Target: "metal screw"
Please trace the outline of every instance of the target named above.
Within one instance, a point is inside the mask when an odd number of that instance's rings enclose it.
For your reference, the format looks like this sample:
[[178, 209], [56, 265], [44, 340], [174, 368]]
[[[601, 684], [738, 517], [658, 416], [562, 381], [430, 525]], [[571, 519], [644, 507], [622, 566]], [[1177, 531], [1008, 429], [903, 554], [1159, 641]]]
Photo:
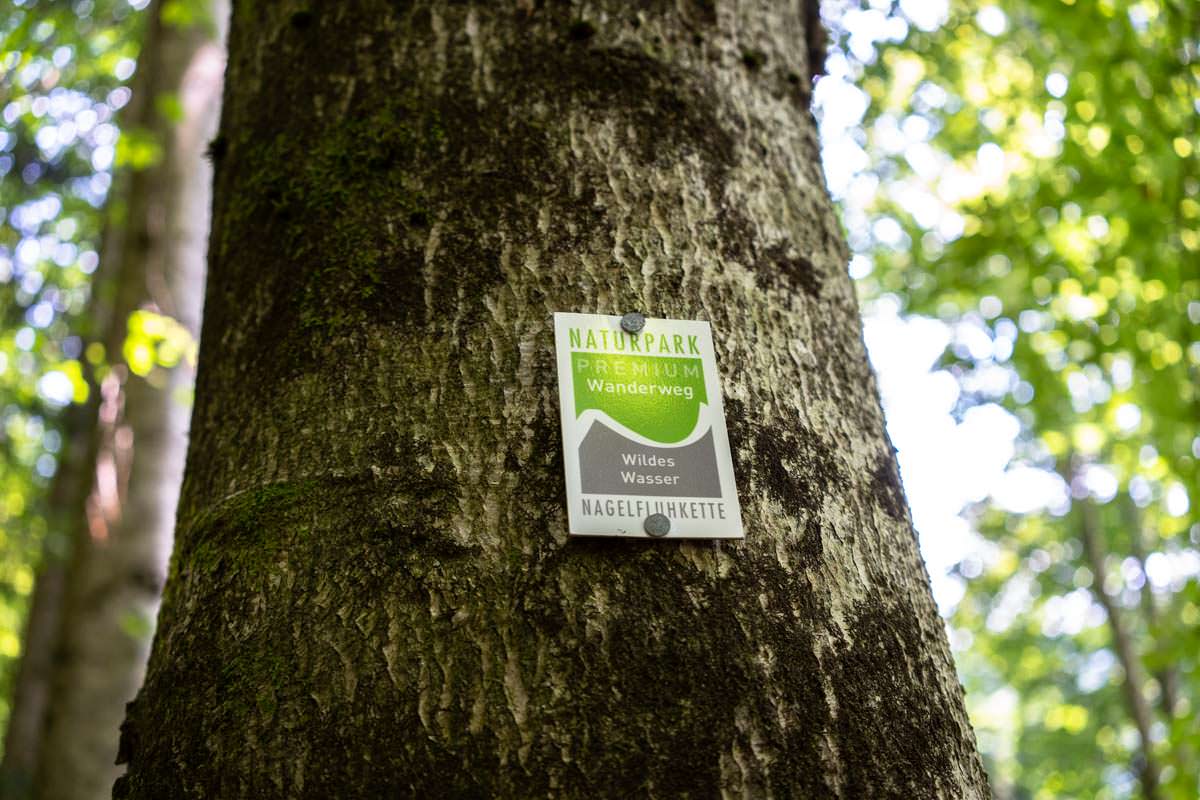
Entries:
[[630, 312], [622, 316], [621, 321], [621, 325], [622, 329], [631, 334], [637, 334], [645, 327], [645, 316], [638, 312]]
[[644, 521], [644, 529], [647, 534], [653, 537], [660, 538], [666, 536], [669, 532], [671, 527], [671, 523], [668, 517], [660, 513], [655, 513], [647, 517]]

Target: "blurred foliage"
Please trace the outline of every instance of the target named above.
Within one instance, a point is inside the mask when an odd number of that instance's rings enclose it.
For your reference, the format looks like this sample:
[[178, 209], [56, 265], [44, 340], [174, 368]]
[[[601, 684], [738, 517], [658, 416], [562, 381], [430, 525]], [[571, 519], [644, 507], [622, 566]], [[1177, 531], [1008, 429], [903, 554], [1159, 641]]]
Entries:
[[197, 355], [197, 344], [186, 327], [172, 317], [146, 309], [139, 309], [131, 314], [127, 322], [127, 332], [123, 346], [123, 359], [133, 373], [144, 378], [162, 374], [158, 367], [170, 369], [185, 360], [194, 367]]
[[[1140, 742], [1123, 685], [1125, 675], [1101, 599], [1111, 599], [1147, 677], [1139, 689], [1152, 710], [1151, 756], [1161, 770], [1161, 798], [1200, 798], [1200, 547], [1198, 479], [1200, 404], [1200, 5], [1191, 0], [1002, 0], [993, 4], [956, 2], [872, 2], [827, 8], [836, 38], [831, 65], [860, 87], [865, 114], [854, 136], [861, 165], [846, 193], [845, 216], [864, 302], [886, 297], [910, 314], [940, 319], [954, 331], [941, 365], [960, 379], [959, 411], [983, 403], [1001, 404], [1022, 423], [1012, 469], [1040, 470], [1063, 485], [1063, 502], [1015, 513], [992, 502], [970, 510], [974, 526], [987, 540], [982, 555], [958, 566], [967, 591], [949, 621], [972, 718], [999, 798], [1110, 798], [1142, 796]], [[1104, 575], [1096, 575], [1084, 545], [1085, 503], [1094, 506]]]
[[63, 524], [52, 516], [48, 495], [69, 439], [63, 428], [64, 409], [92, 398], [92, 380], [104, 371], [103, 347], [88, 344], [94, 334], [89, 308], [93, 278], [100, 263], [101, 236], [113, 207], [105, 207], [121, 145], [115, 115], [131, 99], [127, 82], [135, 69], [142, 3], [119, 0], [13, 0], [0, 14], [0, 452], [0, 707], [0, 725], [7, 718], [12, 680], [20, 651], [20, 638], [39, 560], [45, 552], [62, 554], [68, 546]]

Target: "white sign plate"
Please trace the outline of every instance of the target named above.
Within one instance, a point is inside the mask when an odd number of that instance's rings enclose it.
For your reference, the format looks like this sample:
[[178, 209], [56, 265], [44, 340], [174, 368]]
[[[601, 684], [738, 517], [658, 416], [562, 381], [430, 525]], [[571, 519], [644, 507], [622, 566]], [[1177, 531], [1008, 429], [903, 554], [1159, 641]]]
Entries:
[[649, 528], [665, 538], [743, 538], [743, 530], [709, 322], [646, 318], [644, 328], [635, 335], [622, 330], [621, 317], [595, 314], [555, 313], [555, 334], [570, 533], [574, 535], [648, 538], [646, 519], [660, 513], [671, 523], [664, 535], [662, 518], [653, 520]]

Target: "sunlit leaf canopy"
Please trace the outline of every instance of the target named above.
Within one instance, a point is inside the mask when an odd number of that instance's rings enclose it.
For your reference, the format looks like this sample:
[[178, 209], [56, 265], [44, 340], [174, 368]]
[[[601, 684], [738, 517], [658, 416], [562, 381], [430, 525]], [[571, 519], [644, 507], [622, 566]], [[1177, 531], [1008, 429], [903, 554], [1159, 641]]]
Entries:
[[[957, 587], [942, 596], [972, 717], [999, 797], [1140, 797], [1143, 751], [1130, 713], [1112, 627], [1101, 600], [1111, 599], [1146, 676], [1141, 689], [1153, 713], [1150, 736], [1164, 797], [1199, 797], [1200, 729], [1196, 722], [1200, 685], [1200, 527], [1197, 523], [1197, 460], [1200, 456], [1200, 138], [1200, 3], [1033, 0], [987, 3], [903, 1], [830, 5], [825, 11], [836, 29], [828, 78], [818, 89], [830, 183], [840, 200], [854, 256], [851, 266], [868, 309], [868, 343], [872, 314], [900, 311], [910, 328], [940, 330], [934, 374], [956, 378], [947, 406], [960, 421], [947, 440], [969, 450], [972, 414], [1010, 431], [1012, 460], [991, 485], [988, 498], [967, 508], [975, 543], [950, 573]], [[911, 484], [928, 483], [917, 432], [897, 428], [905, 409], [889, 408], [890, 426]], [[1097, 576], [1084, 544], [1086, 524], [1098, 531], [1104, 575]], [[899, 391], [894, 406], [933, 401], [931, 376], [916, 376], [926, 393]], [[888, 357], [899, 347], [872, 347], [888, 401]]]
[[63, 2], [15, 0], [0, 15], [0, 451], [0, 703], [0, 723], [5, 719], [24, 619], [43, 547], [59, 553], [67, 547], [60, 522], [51, 517], [49, 490], [65, 448], [64, 411], [89, 401], [92, 376], [104, 366], [104, 349], [92, 341], [93, 322], [88, 313], [92, 279], [100, 264], [101, 235], [107, 221], [120, 207], [106, 207], [120, 150], [116, 116], [132, 95], [126, 84], [135, 69], [141, 3], [106, 0]]

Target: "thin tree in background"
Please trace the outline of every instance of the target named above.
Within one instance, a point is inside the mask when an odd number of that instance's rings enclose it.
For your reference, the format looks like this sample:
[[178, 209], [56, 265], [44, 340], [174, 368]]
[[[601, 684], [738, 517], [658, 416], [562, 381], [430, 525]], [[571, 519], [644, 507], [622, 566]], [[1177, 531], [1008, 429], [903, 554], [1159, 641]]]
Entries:
[[[590, 4], [585, 11], [551, 4], [367, 3], [242, 5], [234, 11], [223, 122], [213, 148], [217, 169], [201, 364], [174, 559], [146, 683], [125, 724], [116, 797], [984, 797], [988, 789], [909, 518], [864, 350], [845, 246], [823, 182], [808, 95], [822, 40], [814, 3]], [[566, 532], [551, 314], [563, 310], [709, 319], [714, 329], [748, 537], [735, 543], [571, 541]]]

